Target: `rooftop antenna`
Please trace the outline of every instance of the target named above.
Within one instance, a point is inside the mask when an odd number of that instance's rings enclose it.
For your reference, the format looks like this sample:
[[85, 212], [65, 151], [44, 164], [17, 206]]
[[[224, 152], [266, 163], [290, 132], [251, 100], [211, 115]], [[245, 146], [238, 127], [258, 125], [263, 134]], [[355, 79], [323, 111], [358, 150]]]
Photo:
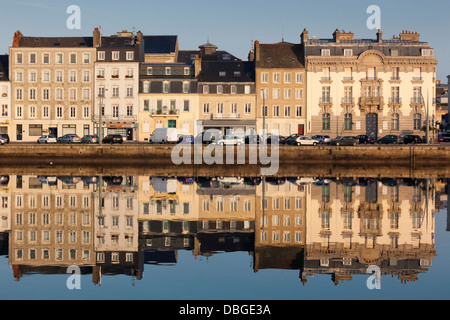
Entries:
[[284, 18], [282, 18], [282, 43], [284, 43]]

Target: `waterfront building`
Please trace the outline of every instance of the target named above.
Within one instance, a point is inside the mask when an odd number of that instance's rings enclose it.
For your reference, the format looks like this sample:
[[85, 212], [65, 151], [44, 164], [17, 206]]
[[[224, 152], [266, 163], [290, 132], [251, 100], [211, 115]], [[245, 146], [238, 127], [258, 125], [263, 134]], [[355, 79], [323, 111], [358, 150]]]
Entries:
[[93, 95], [94, 85], [94, 64], [96, 57], [96, 50], [92, 44], [92, 37], [35, 37], [25, 36], [18, 30], [14, 35], [13, 43], [9, 50], [9, 68], [11, 84], [11, 119], [13, 126], [12, 130], [11, 141], [36, 141], [43, 133], [51, 134], [57, 137], [72, 133], [82, 136], [93, 132], [92, 114], [94, 103]]
[[255, 41], [255, 75], [257, 107], [256, 110], [258, 130], [263, 128], [263, 121], [269, 133], [273, 130], [277, 130], [281, 136], [289, 136], [294, 133], [305, 134], [306, 132], [306, 74], [304, 66], [301, 45], [283, 42], [272, 44], [260, 44], [259, 41]]
[[377, 32], [376, 39], [356, 39], [353, 33], [336, 29], [331, 39], [321, 39], [309, 36], [306, 28], [301, 35], [301, 43], [304, 47], [305, 65], [307, 72], [307, 132], [312, 135], [319, 134], [326, 134], [331, 136], [369, 134], [379, 137], [389, 134], [413, 133], [423, 135], [422, 129], [428, 119], [431, 126], [435, 125], [435, 83], [437, 60], [429, 43], [420, 40], [420, 35], [415, 32], [404, 31], [397, 37], [385, 40], [381, 31]]
[[448, 84], [443, 84], [439, 81], [436, 85], [436, 121], [441, 125], [437, 126], [438, 131], [445, 131], [447, 127], [448, 123]]
[[[93, 113], [94, 132], [99, 135], [98, 130], [98, 125], [101, 117], [102, 127], [102, 138], [108, 134], [118, 134], [122, 136], [124, 140], [132, 141], [137, 139], [137, 121], [139, 105], [138, 93], [139, 87], [139, 70], [140, 58], [142, 58], [141, 49], [142, 33], [138, 32], [135, 36], [132, 32], [123, 31], [111, 36], [102, 36], [100, 28], [96, 28], [93, 32], [93, 47], [96, 48], [96, 61], [94, 62], [95, 86], [95, 105]], [[100, 109], [102, 113], [100, 118]]]
[[199, 109], [197, 121], [197, 127], [204, 130], [211, 129], [219, 129], [224, 135], [229, 130], [239, 130], [242, 132], [254, 132], [256, 129], [256, 102], [254, 72], [254, 63], [252, 60], [246, 61], [242, 61], [226, 51], [218, 50], [218, 46], [209, 43], [199, 46], [199, 51], [191, 53], [193, 58], [195, 53], [195, 73], [198, 79]]
[[139, 141], [148, 141], [151, 134], [155, 128], [177, 128], [179, 133], [192, 135], [196, 134], [195, 121], [197, 115], [198, 105], [197, 82], [194, 70], [194, 59], [184, 51], [178, 49], [178, 36], [172, 35], [163, 36], [155, 35], [153, 36], [144, 36], [144, 57], [143, 62], [140, 66], [139, 115]]
[[0, 117], [0, 134], [9, 134], [11, 137], [11, 87], [9, 79], [9, 55], [0, 55]]

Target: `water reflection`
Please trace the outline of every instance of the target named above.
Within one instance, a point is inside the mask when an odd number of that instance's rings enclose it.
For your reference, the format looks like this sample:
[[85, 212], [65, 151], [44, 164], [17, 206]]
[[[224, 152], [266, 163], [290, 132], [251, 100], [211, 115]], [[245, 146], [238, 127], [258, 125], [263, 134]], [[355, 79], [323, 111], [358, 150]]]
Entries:
[[326, 179], [295, 177], [227, 177], [97, 176], [93, 177], [12, 175], [0, 177], [0, 254], [8, 256], [14, 277], [18, 282], [23, 275], [42, 274], [65, 274], [68, 266], [78, 265], [83, 273], [92, 275], [92, 284], [100, 284], [104, 276], [120, 274], [139, 280], [143, 277], [145, 265], [156, 264], [168, 266], [177, 264], [180, 250], [190, 251], [197, 257], [208, 257], [217, 253], [242, 251], [251, 254], [253, 273], [265, 269], [290, 269], [299, 271], [299, 281], [305, 286], [310, 276], [327, 274], [336, 285], [357, 275], [365, 274], [368, 267], [374, 265], [380, 267], [382, 275], [393, 275], [402, 282], [417, 281], [421, 273], [427, 272], [437, 254], [435, 247], [435, 213], [446, 205], [448, 193], [448, 181], [444, 179], [394, 179], [354, 178]]

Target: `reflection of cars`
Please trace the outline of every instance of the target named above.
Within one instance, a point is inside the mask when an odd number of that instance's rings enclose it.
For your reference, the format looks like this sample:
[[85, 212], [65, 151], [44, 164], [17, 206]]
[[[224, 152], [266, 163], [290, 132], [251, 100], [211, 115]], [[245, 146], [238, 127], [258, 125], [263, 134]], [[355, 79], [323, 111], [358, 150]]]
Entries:
[[0, 184], [5, 185], [7, 185], [9, 182], [9, 176], [0, 176]]
[[438, 142], [444, 142], [444, 135], [442, 134], [438, 134], [437, 139]]
[[337, 139], [333, 139], [331, 143], [332, 145], [341, 146], [355, 146], [359, 144], [359, 139], [353, 136], [344, 136]]
[[299, 146], [307, 145], [312, 146], [316, 146], [319, 142], [316, 140], [314, 140], [306, 136], [301, 136], [296, 139], [296, 144]]
[[376, 140], [375, 141], [375, 137], [370, 135], [359, 135], [355, 137], [359, 140], [359, 144], [374, 144]]
[[321, 144], [326, 144], [331, 142], [331, 138], [327, 135], [316, 135], [311, 137], [313, 138], [311, 139], [318, 141], [320, 145]]
[[178, 143], [182, 143], [189, 144], [194, 143], [194, 137], [191, 135], [179, 135], [178, 139]]
[[112, 144], [117, 143], [122, 144], [123, 142], [123, 137], [120, 135], [108, 135], [101, 141], [104, 143], [110, 143]]
[[421, 137], [418, 135], [407, 135], [403, 137], [403, 143], [406, 144], [410, 144], [408, 143], [414, 144], [421, 143], [423, 142]]
[[81, 138], [75, 134], [67, 134], [61, 137], [57, 138], [57, 142], [60, 143], [81, 143]]
[[401, 140], [399, 136], [395, 135], [387, 135], [383, 137], [379, 139], [378, 139], [377, 143], [380, 144], [400, 144], [401, 142]]
[[443, 142], [450, 142], [450, 133], [445, 133], [447, 134], [443, 134]]
[[38, 138], [37, 143], [56, 143], [57, 141], [56, 137], [52, 135], [42, 135], [42, 136]]
[[246, 136], [245, 137], [245, 144], [259, 144], [260, 142], [260, 137], [257, 135], [248, 135]]
[[267, 138], [266, 141], [267, 144], [271, 144], [276, 142], [277, 140], [278, 144], [281, 144], [282, 138], [281, 136], [275, 135], [270, 134]]
[[238, 145], [238, 146], [245, 143], [244, 139], [243, 137], [233, 136], [227, 135], [229, 136], [225, 136], [215, 142], [219, 145]]
[[5, 139], [5, 143], [9, 144], [10, 143], [10, 139], [8, 134], [0, 134], [0, 137], [4, 139]]
[[212, 129], [210, 129], [205, 132], [199, 133], [195, 139], [197, 142], [198, 143], [205, 144], [209, 144], [214, 142], [222, 138], [222, 134], [221, 131]]
[[89, 143], [87, 144], [95, 143], [99, 143], [99, 137], [95, 135], [86, 135], [84, 136], [83, 136], [81, 140], [82, 140], [82, 143]]

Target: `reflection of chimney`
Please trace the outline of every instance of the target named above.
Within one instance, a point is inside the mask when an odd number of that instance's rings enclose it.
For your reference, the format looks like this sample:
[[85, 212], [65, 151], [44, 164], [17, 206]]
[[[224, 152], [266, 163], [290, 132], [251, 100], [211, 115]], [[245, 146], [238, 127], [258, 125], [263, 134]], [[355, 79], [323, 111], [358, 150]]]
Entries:
[[200, 74], [201, 70], [201, 57], [198, 56], [200, 55], [196, 55], [194, 63], [194, 67], [195, 77], [196, 77]]

